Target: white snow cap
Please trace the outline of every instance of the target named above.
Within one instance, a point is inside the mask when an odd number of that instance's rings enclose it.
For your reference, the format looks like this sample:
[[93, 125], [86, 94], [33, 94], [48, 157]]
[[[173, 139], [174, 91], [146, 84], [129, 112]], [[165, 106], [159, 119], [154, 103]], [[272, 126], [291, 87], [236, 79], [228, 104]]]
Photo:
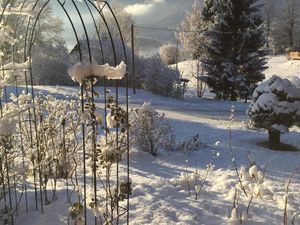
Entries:
[[88, 77], [94, 76], [95, 77], [105, 77], [108, 79], [120, 80], [121, 79], [125, 76], [126, 72], [126, 64], [122, 61], [120, 64], [115, 67], [112, 67], [108, 64], [100, 65], [95, 62], [89, 63], [83, 62], [79, 62], [69, 69], [69, 74], [74, 81], [79, 83], [82, 84], [84, 79]]
[[[300, 115], [300, 88], [295, 86], [287, 79], [283, 79], [279, 77], [274, 75], [268, 80], [260, 84], [255, 90], [253, 96], [255, 100], [249, 107], [248, 114], [253, 114], [261, 112], [259, 111], [270, 112], [275, 112], [278, 114], [291, 114]], [[281, 124], [274, 126], [281, 130], [287, 130], [283, 127], [279, 127]], [[284, 96], [284, 99], [280, 99], [278, 95]]]
[[250, 167], [249, 170], [249, 174], [251, 178], [257, 179], [258, 177], [258, 169], [256, 165], [254, 165]]
[[117, 124], [117, 122], [112, 115], [111, 112], [109, 112], [106, 117], [107, 125], [108, 128], [115, 128]]

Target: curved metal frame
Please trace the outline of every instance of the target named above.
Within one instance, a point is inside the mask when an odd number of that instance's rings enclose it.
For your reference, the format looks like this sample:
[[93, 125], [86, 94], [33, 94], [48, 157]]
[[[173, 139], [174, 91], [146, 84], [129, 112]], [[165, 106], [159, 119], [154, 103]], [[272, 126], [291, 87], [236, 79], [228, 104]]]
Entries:
[[[104, 24], [105, 29], [107, 32], [110, 40], [114, 64], [115, 67], [117, 64], [117, 58], [113, 34], [112, 33], [102, 10], [106, 7], [114, 20], [118, 30], [118, 34], [122, 44], [122, 48], [124, 56], [124, 60], [127, 66], [127, 55], [124, 41], [120, 26], [114, 13], [110, 5], [105, 1], [103, 1], [103, 7], [100, 8], [98, 4], [90, 0], [84, 0], [83, 2], [87, 8], [94, 24], [99, 44], [101, 56], [101, 63], [105, 63], [103, 48], [100, 32], [100, 29], [98, 28], [92, 8], [97, 12]], [[29, 85], [31, 86], [30, 90], [33, 102], [35, 96], [33, 79], [34, 75], [32, 69], [32, 64], [31, 60], [33, 52], [34, 40], [37, 24], [42, 14], [51, 1], [52, 0], [46, 0], [38, 10], [35, 18], [29, 17], [27, 22], [24, 40], [24, 63], [29, 57], [30, 61], [30, 65], [29, 74], [24, 70], [25, 80], [25, 87], [26, 93], [29, 93]], [[72, 28], [78, 47], [79, 58], [81, 62], [84, 60], [83, 52], [77, 30], [74, 21], [65, 5], [66, 1], [55, 0], [60, 6], [68, 20]], [[88, 49], [88, 61], [92, 63], [92, 52], [91, 45], [85, 22], [80, 10], [75, 1], [71, 0], [72, 3], [80, 19], [81, 25], [84, 31], [85, 36]], [[85, 224], [87, 224], [86, 201], [86, 159], [85, 128], [85, 124], [82, 122], [83, 146], [84, 178], [84, 210]], [[37, 117], [35, 110], [32, 113], [28, 111], [31, 135], [31, 147], [33, 147], [33, 133], [37, 134]], [[41, 182], [42, 180], [41, 173], [42, 169], [40, 165], [38, 165], [39, 186], [41, 211], [44, 212], [43, 204], [44, 206]], [[7, 0], [1, 13], [0, 18], [1, 23], [4, 19], [5, 15], [4, 14], [6, 9], [14, 4], [14, 0]], [[129, 184], [129, 131], [127, 131], [127, 144], [126, 148], [127, 152], [127, 176]], [[127, 122], [128, 124], [128, 114], [129, 110], [128, 103], [128, 71], [125, 76], [126, 86], [126, 102]], [[81, 110], [83, 114], [85, 112], [84, 105], [84, 85], [81, 85]], [[106, 102], [107, 94], [106, 79], [104, 79], [104, 87], [105, 119], [107, 114]], [[96, 128], [93, 122], [93, 134], [95, 138], [93, 140], [93, 151], [96, 155]], [[97, 184], [96, 171], [94, 171], [94, 176], [93, 180], [94, 184], [94, 197], [97, 198]], [[24, 25], [26, 20], [21, 21], [22, 16], [18, 16], [18, 22], [16, 23], [15, 30], [17, 31], [20, 25]], [[93, 91], [94, 91], [93, 77], [90, 79], [92, 91], [91, 99], [93, 104], [95, 100]], [[119, 82], [115, 81], [116, 95], [116, 101], [118, 105], [119, 87]], [[34, 181], [35, 192], [36, 210], [38, 209], [37, 198], [38, 200], [36, 181]], [[36, 10], [41, 0], [35, 0], [31, 10]], [[127, 204], [127, 225], [129, 222], [129, 195], [128, 193]], [[40, 162], [40, 157], [38, 138], [36, 138], [37, 143], [36, 144], [38, 159]], [[117, 162], [117, 185], [119, 185], [119, 165]], [[117, 127], [116, 132], [116, 141], [118, 147], [119, 137], [119, 131]], [[119, 205], [117, 205], [117, 212], [116, 221], [119, 225]], [[23, 0], [20, 10], [24, 8], [26, 0]], [[26, 194], [26, 209], [28, 212], [27, 198]], [[16, 80], [16, 90], [18, 93], [18, 84]], [[95, 154], [94, 159], [94, 169], [96, 164], [96, 163]], [[1, 118], [2, 116], [2, 105], [0, 105], [1, 111]], [[95, 217], [95, 224], [97, 224], [97, 220]], [[15, 61], [15, 57], [13, 55], [13, 61]], [[28, 81], [28, 74], [29, 76], [30, 83]], [[17, 36], [17, 32], [15, 32], [15, 37]], [[11, 214], [13, 222], [13, 213], [12, 216]], [[105, 127], [107, 128], [106, 122]]]

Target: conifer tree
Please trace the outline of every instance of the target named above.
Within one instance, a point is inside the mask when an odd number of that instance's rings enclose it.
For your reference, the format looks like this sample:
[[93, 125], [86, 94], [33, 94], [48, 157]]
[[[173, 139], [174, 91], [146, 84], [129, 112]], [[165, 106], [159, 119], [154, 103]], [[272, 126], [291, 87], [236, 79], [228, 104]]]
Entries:
[[265, 60], [266, 52], [265, 48], [266, 40], [264, 36], [263, 21], [261, 12], [262, 6], [257, 0], [222, 0], [218, 1], [212, 1], [214, 5], [210, 5], [210, 9], [215, 9], [208, 11], [205, 6], [202, 13], [205, 20], [211, 20], [211, 25], [205, 35], [207, 40], [207, 44], [205, 48], [205, 56], [202, 62], [204, 70], [207, 72], [206, 81], [208, 85], [215, 94], [218, 99], [229, 100], [237, 100], [238, 97], [246, 99], [250, 96], [258, 82], [263, 80], [264, 76], [262, 72], [265, 68], [266, 61]]

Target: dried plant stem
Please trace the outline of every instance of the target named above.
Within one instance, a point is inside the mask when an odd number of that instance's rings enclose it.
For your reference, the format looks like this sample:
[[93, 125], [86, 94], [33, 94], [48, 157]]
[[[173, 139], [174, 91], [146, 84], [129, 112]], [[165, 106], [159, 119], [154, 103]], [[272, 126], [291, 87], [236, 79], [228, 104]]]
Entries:
[[288, 200], [289, 188], [293, 178], [296, 173], [300, 168], [300, 167], [299, 167], [295, 169], [292, 173], [287, 181], [286, 186], [285, 195], [286, 193], [285, 200], [284, 212], [283, 221], [283, 225], [287, 225], [288, 223]]
[[234, 167], [237, 177], [239, 183], [241, 188], [243, 191], [246, 197], [248, 197], [247, 193], [243, 184], [242, 183], [240, 175], [238, 171], [238, 168], [235, 160], [234, 153], [232, 147], [232, 134], [231, 125], [229, 128], [229, 135], [228, 139], [229, 143], [229, 147], [231, 158], [233, 160], [231, 160], [234, 166]]

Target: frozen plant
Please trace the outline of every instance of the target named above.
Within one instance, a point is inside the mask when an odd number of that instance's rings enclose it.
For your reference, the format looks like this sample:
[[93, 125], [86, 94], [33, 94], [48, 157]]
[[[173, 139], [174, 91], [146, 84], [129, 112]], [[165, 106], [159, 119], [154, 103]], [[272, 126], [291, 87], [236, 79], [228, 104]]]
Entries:
[[69, 209], [69, 218], [71, 218], [74, 223], [74, 225], [77, 225], [84, 224], [83, 217], [82, 219], [84, 210], [83, 207], [84, 206], [80, 203], [74, 203]]
[[206, 165], [205, 175], [204, 176], [199, 184], [197, 184], [197, 180], [195, 180], [195, 198], [197, 201], [199, 193], [202, 191], [205, 184], [208, 178], [209, 173], [214, 170], [215, 166], [213, 163], [218, 157], [219, 159], [220, 153], [214, 150], [212, 150], [212, 158], [209, 164]]
[[[290, 176], [286, 183], [285, 187], [284, 204], [284, 212], [283, 221], [283, 225], [288, 225], [288, 202], [289, 190], [292, 180], [295, 175], [300, 169], [300, 167], [296, 168]], [[296, 216], [296, 214], [295, 214], [292, 220], [292, 224], [294, 225], [294, 221]]]
[[232, 126], [231, 128], [234, 118], [235, 106], [234, 108], [233, 104], [230, 110], [230, 115], [229, 120], [230, 118], [230, 123], [228, 129], [228, 133], [229, 151], [231, 159], [232, 162], [236, 173], [237, 179], [239, 183], [240, 187], [244, 193], [246, 197], [248, 197], [247, 193], [243, 184], [241, 180], [240, 173], [239, 173], [237, 164], [235, 159], [234, 152], [232, 148]]
[[191, 196], [193, 192], [195, 195], [195, 200], [197, 200], [199, 195], [201, 191], [203, 191], [208, 179], [209, 174], [213, 171], [215, 167], [214, 162], [220, 155], [220, 153], [214, 150], [212, 150], [212, 158], [208, 164], [206, 166], [204, 174], [202, 176], [197, 167], [192, 170], [194, 171], [189, 171], [188, 166], [188, 160], [186, 160], [186, 162], [185, 171], [180, 174], [180, 176], [177, 176], [171, 179], [166, 181], [166, 182], [175, 186], [180, 186], [184, 189], [188, 191], [188, 196]]
[[132, 140], [134, 145], [140, 150], [145, 151], [143, 152], [148, 152], [156, 157], [159, 150], [171, 145], [173, 141], [172, 136], [173, 138], [173, 133], [170, 125], [166, 119], [164, 118], [164, 114], [160, 114], [148, 103], [144, 103], [141, 108], [133, 110], [130, 116], [130, 125], [131, 123], [130, 132], [130, 136]]

